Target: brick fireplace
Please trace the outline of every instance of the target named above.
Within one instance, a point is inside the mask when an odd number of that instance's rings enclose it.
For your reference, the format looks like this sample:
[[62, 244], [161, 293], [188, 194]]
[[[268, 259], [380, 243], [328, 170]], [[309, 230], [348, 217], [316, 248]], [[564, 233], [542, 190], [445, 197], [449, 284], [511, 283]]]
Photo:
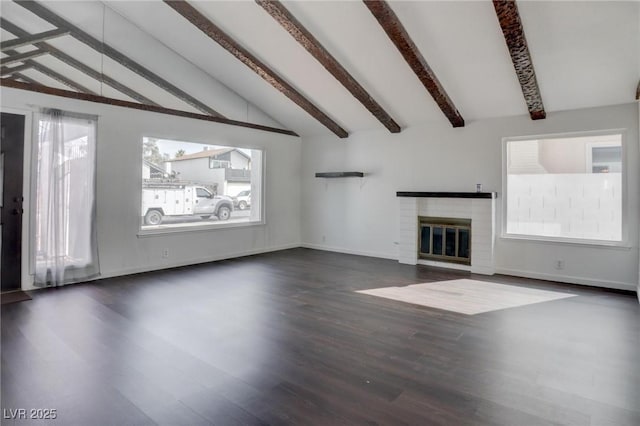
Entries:
[[[495, 213], [497, 193], [493, 192], [398, 192], [399, 206], [399, 262], [412, 265], [423, 264], [455, 269], [468, 270], [474, 273], [490, 275], [495, 274], [495, 255], [494, 251], [495, 231]], [[463, 219], [471, 222], [471, 246], [470, 265], [423, 259], [419, 259], [420, 229], [420, 217], [431, 217], [446, 218], [452, 221]]]

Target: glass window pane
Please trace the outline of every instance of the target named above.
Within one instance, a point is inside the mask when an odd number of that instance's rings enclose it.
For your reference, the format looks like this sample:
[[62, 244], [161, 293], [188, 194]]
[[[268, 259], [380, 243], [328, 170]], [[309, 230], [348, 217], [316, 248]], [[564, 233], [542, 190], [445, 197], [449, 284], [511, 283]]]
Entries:
[[430, 252], [431, 227], [429, 226], [422, 226], [421, 229], [420, 252], [427, 254], [431, 253]]
[[443, 251], [443, 228], [441, 227], [433, 227], [433, 254], [438, 255], [442, 255]]
[[597, 241], [622, 241], [622, 231], [623, 161], [622, 134], [588, 136], [507, 141], [505, 157], [507, 174], [506, 208], [506, 234]]
[[446, 234], [445, 243], [445, 256], [455, 256], [456, 248], [456, 228], [446, 228], [445, 236]]
[[211, 194], [206, 190], [202, 188], [196, 188], [196, 196], [199, 198], [208, 198]]
[[608, 173], [615, 172], [620, 173], [622, 168], [622, 146], [606, 146], [600, 147], [596, 146], [592, 148], [592, 173]]
[[469, 230], [465, 229], [458, 229], [458, 241], [459, 246], [458, 251], [458, 257], [469, 258], [470, 242], [470, 238]]
[[261, 221], [262, 155], [261, 150], [144, 137], [143, 140], [141, 229], [156, 229], [207, 225], [214, 226], [218, 224], [252, 222]]

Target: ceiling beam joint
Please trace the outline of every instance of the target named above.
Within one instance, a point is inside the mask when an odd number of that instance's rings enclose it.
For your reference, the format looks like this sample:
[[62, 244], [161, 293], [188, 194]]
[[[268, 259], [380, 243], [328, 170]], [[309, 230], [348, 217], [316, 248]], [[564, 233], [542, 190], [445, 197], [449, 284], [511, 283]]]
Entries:
[[[22, 66], [17, 67], [13, 67], [14, 69], [21, 68], [24, 66], [31, 68], [67, 86], [84, 93], [94, 94], [94, 92], [84, 86], [79, 84], [67, 77], [31, 59], [27, 59]], [[7, 50], [5, 53], [14, 57], [19, 53], [14, 50]], [[35, 80], [26, 80], [24, 75], [20, 74], [25, 81], [32, 82]], [[8, 68], [3, 66], [3, 69]]]
[[48, 31], [41, 33], [31, 35], [24, 37], [19, 37], [15, 39], [11, 40], [4, 41], [0, 43], [0, 50], [3, 52], [7, 50], [28, 45], [32, 45], [36, 43], [70, 34], [68, 30], [56, 29], [54, 30]]
[[20, 65], [12, 67], [10, 67], [2, 66], [0, 70], [2, 76], [9, 75], [23, 71], [32, 68], [32, 65], [29, 60], [27, 63]]
[[401, 131], [400, 127], [393, 119], [354, 78], [324, 47], [289, 11], [280, 1], [274, 0], [254, 0], [272, 17], [303, 47], [339, 82], [368, 110], [392, 133], [397, 133]]
[[[33, 44], [40, 49], [48, 52], [51, 56], [72, 67], [80, 71], [99, 82], [104, 83], [119, 91], [127, 96], [144, 104], [153, 105], [157, 105], [156, 103], [128, 87], [120, 83], [114, 79], [100, 72], [93, 69], [56, 48], [45, 42], [38, 42]], [[0, 27], [13, 34], [18, 37], [28, 37], [30, 34], [16, 25], [10, 22], [4, 18], [0, 16]]]
[[[15, 53], [0, 59], [0, 63], [5, 66], [13, 63], [20, 62], [24, 62], [31, 59], [48, 54], [46, 53], [48, 52], [38, 49], [24, 53], [20, 53], [13, 51]], [[12, 51], [6, 51], [4, 53], [8, 54]]]
[[215, 117], [224, 118], [221, 114], [185, 92], [153, 72], [115, 49], [106, 43], [97, 39], [40, 4], [32, 0], [24, 0], [18, 1], [14, 0], [18, 4], [31, 12], [40, 18], [61, 29], [68, 30], [74, 38], [113, 60], [173, 95], [198, 110]]
[[33, 79], [21, 73], [17, 73], [13, 74], [13, 76], [15, 79], [22, 80], [27, 83], [39, 85], [40, 83]]

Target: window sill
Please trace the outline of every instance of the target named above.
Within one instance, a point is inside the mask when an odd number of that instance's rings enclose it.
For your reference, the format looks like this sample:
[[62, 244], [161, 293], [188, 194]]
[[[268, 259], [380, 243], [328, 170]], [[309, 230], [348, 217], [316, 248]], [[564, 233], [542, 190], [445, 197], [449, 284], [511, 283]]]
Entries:
[[606, 249], [623, 250], [628, 251], [632, 248], [627, 241], [617, 242], [613, 241], [583, 240], [576, 240], [559, 238], [541, 237], [522, 235], [515, 235], [503, 234], [498, 238], [508, 241], [520, 241], [541, 244], [547, 244], [564, 245], [578, 247], [586, 247]]
[[159, 228], [149, 229], [140, 229], [137, 234], [137, 238], [142, 238], [166, 235], [169, 234], [210, 231], [222, 230], [222, 229], [245, 228], [265, 225], [265, 221], [252, 221], [250, 222], [229, 223], [210, 225], [202, 225], [188, 226]]

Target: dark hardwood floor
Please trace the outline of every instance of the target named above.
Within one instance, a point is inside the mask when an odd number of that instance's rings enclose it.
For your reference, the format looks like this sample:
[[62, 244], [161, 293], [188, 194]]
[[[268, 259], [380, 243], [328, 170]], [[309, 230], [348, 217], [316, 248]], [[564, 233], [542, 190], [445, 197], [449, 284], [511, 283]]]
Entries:
[[[487, 277], [420, 266], [414, 268], [392, 261], [302, 249], [292, 250], [33, 292], [33, 300], [2, 306], [2, 424], [131, 425], [161, 424], [180, 425], [238, 425], [271, 424], [322, 425], [360, 424], [523, 425], [556, 424], [587, 425], [640, 425], [640, 306], [633, 295], [503, 276]], [[577, 297], [469, 316], [358, 294], [354, 290], [470, 277], [482, 280], [575, 293]], [[18, 409], [56, 409], [56, 421], [8, 419]]]

